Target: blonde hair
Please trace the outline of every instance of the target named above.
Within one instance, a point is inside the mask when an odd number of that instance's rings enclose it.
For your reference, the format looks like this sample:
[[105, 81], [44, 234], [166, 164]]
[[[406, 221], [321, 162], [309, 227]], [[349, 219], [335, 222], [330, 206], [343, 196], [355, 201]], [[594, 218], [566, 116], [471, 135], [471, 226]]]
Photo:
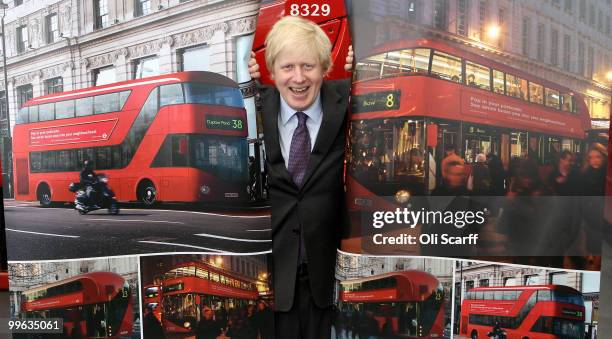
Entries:
[[314, 52], [325, 73], [331, 70], [331, 52], [332, 46], [328, 37], [322, 29], [312, 21], [298, 17], [290, 16], [285, 16], [275, 23], [265, 40], [266, 49], [265, 54], [266, 65], [269, 71], [272, 72], [276, 59], [281, 52], [286, 49], [299, 50], [305, 52], [310, 51]]

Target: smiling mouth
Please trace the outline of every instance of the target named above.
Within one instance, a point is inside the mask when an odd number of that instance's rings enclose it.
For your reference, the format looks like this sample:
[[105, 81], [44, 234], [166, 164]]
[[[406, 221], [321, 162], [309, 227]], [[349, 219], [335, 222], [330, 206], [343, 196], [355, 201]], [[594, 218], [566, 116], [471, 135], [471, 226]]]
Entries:
[[306, 93], [309, 88], [310, 87], [306, 87], [300, 88], [290, 87], [291, 92], [297, 95], [301, 95]]

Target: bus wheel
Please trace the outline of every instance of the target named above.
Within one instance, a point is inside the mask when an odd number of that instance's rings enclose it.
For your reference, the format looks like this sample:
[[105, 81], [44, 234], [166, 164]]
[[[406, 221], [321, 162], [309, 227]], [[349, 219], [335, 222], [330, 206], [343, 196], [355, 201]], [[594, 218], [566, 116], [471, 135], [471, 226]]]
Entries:
[[157, 195], [156, 187], [150, 180], [145, 180], [140, 183], [138, 191], [138, 200], [140, 201], [148, 207], [152, 206], [156, 203]]
[[471, 339], [478, 339], [478, 334], [476, 330], [473, 330], [471, 333]]
[[40, 203], [41, 207], [50, 207], [52, 202], [51, 198], [51, 194], [49, 186], [46, 184], [41, 184], [38, 189], [37, 193], [37, 197]]

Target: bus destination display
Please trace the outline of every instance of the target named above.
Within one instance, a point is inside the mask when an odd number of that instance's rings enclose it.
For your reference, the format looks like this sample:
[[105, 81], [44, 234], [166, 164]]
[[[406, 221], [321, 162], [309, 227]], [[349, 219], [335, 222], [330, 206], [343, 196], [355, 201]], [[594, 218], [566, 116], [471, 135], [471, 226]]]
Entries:
[[394, 110], [399, 110], [401, 90], [393, 90], [391, 91], [378, 92], [359, 95], [353, 95], [352, 100], [353, 104], [352, 111], [354, 113], [362, 113], [375, 111]]
[[244, 129], [244, 122], [242, 118], [221, 116], [209, 115], [206, 118], [206, 128], [210, 129], [236, 130], [241, 131]]

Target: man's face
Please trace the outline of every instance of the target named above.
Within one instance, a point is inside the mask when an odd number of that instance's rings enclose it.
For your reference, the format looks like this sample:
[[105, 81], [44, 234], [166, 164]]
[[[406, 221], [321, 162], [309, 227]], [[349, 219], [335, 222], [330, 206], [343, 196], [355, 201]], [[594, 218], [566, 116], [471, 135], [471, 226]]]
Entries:
[[595, 169], [599, 169], [603, 164], [604, 160], [604, 158], [600, 152], [596, 150], [591, 150], [588, 154], [588, 161], [589, 165]]
[[572, 155], [568, 155], [570, 154], [567, 155], [559, 160], [559, 167], [561, 170], [566, 171], [571, 167], [573, 163], [573, 159]]
[[310, 107], [316, 99], [319, 92], [325, 75], [327, 70], [323, 69], [317, 57], [311, 52], [304, 53], [300, 48], [294, 49], [286, 48], [280, 52], [275, 61], [271, 76], [280, 94], [290, 107], [297, 111], [303, 111]]

